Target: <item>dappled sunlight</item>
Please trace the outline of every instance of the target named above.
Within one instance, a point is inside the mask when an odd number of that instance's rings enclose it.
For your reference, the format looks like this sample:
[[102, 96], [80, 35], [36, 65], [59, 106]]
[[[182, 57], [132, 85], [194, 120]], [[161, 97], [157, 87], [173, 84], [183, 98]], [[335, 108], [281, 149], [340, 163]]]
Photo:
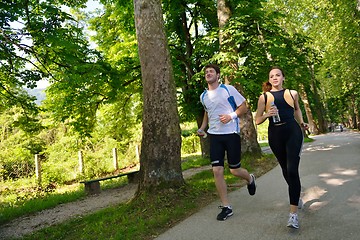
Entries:
[[358, 174], [358, 170], [356, 169], [349, 169], [339, 168], [341, 169], [337, 169], [336, 168], [335, 173], [339, 175], [350, 176], [356, 176]]
[[326, 184], [334, 186], [338, 186], [342, 185], [347, 182], [350, 181], [349, 179], [345, 180], [346, 179], [332, 178], [330, 179], [326, 179], [324, 180]]
[[357, 209], [360, 210], [360, 196], [356, 195], [352, 195], [347, 201], [348, 205]]
[[325, 173], [319, 174], [319, 175], [326, 184], [333, 186], [340, 186], [347, 182], [351, 181], [353, 179], [349, 178], [339, 178], [342, 176], [350, 177], [357, 176], [358, 172], [358, 170], [356, 169], [352, 169], [338, 168], [334, 170], [334, 173]]
[[[325, 172], [318, 175], [321, 180], [327, 185], [333, 187], [341, 186], [348, 182], [353, 181], [359, 178], [358, 173], [358, 169], [344, 168], [337, 167], [339, 168], [335, 168], [330, 172]], [[329, 201], [322, 201], [319, 199], [323, 199], [324, 196], [329, 190], [325, 188], [322, 188], [318, 186], [314, 186], [306, 190], [303, 197], [303, 201], [309, 206], [309, 210], [318, 210], [329, 204]], [[347, 199], [347, 205], [356, 209], [360, 211], [360, 198], [359, 194], [354, 194]]]
[[328, 204], [328, 201], [324, 201], [320, 202], [314, 202], [309, 205], [309, 210], [318, 210], [322, 208]]
[[328, 191], [324, 189], [317, 186], [315, 186], [306, 190], [306, 191], [303, 197], [302, 197], [304, 204], [309, 203], [310, 203], [308, 208], [311, 210], [318, 210], [327, 205], [329, 203], [326, 201], [320, 201], [320, 198], [326, 194], [327, 192]]
[[281, 202], [277, 202], [276, 201], [275, 206], [280, 209], [284, 207], [287, 207], [288, 205], [288, 203]]
[[302, 198], [304, 203], [304, 204], [309, 203], [310, 203], [309, 208], [311, 210], [317, 210], [327, 205], [328, 202], [326, 201], [320, 201], [320, 198], [326, 194], [327, 192], [328, 191], [323, 188], [321, 188], [317, 186], [315, 186], [306, 190]]
[[333, 176], [332, 175], [331, 173], [321, 173], [323, 174], [319, 174], [319, 176], [324, 178], [329, 177]]
[[316, 199], [318, 199], [327, 193], [327, 192], [328, 191], [323, 188], [318, 187], [317, 185], [306, 190], [304, 195], [303, 197], [303, 201], [305, 202], [312, 201]]
[[336, 145], [320, 146], [313, 146], [311, 145], [303, 149], [306, 151], [314, 152], [315, 151], [329, 151], [335, 148], [339, 148], [340, 146], [341, 145]]

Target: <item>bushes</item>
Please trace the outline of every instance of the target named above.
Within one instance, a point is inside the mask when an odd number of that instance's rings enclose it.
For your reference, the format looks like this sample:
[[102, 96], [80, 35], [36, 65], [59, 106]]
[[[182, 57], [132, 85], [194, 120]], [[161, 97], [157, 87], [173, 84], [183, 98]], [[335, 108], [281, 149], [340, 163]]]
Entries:
[[195, 133], [192, 134], [186, 137], [182, 136], [182, 142], [181, 153], [182, 155], [187, 154], [195, 153], [197, 152], [201, 152], [201, 148], [199, 136]]
[[[56, 183], [61, 184], [75, 181], [73, 180], [90, 179], [114, 172], [113, 151], [113, 147], [117, 148], [118, 167], [121, 169], [138, 164], [139, 160], [137, 154], [136, 143], [132, 142], [126, 145], [118, 142], [113, 139], [106, 138], [101, 141], [88, 142], [82, 151], [84, 163], [84, 173], [80, 173], [78, 154], [79, 151], [76, 137], [72, 136], [64, 136], [48, 147], [42, 154], [41, 162], [42, 184]], [[12, 148], [8, 148], [7, 151], [0, 151], [0, 157], [3, 161], [0, 168], [0, 175], [3, 180], [20, 178], [33, 176], [35, 172], [34, 155], [31, 151], [19, 145]], [[200, 152], [200, 140], [196, 133], [192, 133], [186, 137], [182, 136], [182, 147], [181, 151], [183, 155]]]
[[31, 177], [34, 172], [34, 165], [33, 156], [29, 150], [17, 146], [17, 147], [9, 149], [6, 151], [0, 151], [1, 166], [0, 175], [2, 180], [8, 180], [12, 179], [13, 180], [22, 177]]

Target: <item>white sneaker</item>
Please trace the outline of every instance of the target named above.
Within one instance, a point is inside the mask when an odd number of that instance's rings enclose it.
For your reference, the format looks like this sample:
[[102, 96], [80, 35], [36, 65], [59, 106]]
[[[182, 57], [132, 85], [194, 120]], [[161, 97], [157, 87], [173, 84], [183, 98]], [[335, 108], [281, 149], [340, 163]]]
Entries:
[[289, 218], [288, 222], [287, 227], [289, 227], [297, 229], [299, 228], [298, 216], [297, 213], [291, 213], [289, 214]]

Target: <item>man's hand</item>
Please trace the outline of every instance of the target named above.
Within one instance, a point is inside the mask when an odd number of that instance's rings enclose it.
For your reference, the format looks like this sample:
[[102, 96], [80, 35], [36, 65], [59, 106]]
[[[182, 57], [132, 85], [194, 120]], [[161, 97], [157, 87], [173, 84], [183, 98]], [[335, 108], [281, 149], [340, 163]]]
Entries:
[[220, 117], [219, 118], [222, 123], [225, 124], [232, 120], [232, 116], [231, 118], [230, 114], [222, 114], [218, 116]]
[[197, 132], [197, 134], [201, 137], [206, 138], [207, 137], [207, 133], [203, 130], [202, 129], [198, 129]]

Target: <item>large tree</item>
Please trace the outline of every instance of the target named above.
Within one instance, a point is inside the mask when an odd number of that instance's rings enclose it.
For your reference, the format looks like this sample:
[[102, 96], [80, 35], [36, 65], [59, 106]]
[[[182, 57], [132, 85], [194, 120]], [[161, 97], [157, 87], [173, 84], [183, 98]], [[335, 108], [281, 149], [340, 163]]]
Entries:
[[[254, 155], [261, 155], [261, 150], [257, 140], [257, 135], [253, 119], [251, 108], [249, 108], [247, 112], [241, 117], [241, 147], [242, 153]], [[238, 50], [233, 40], [229, 40], [230, 36], [223, 33], [223, 29], [230, 18], [232, 14], [232, 12], [226, 0], [217, 0], [217, 12], [219, 24], [219, 34], [220, 52], [226, 54], [226, 51], [231, 51], [237, 53]], [[243, 95], [245, 95], [242, 85], [239, 82], [235, 83], [234, 78], [235, 78], [234, 74], [230, 74], [224, 77], [227, 84], [233, 83], [239, 92]], [[233, 59], [225, 59], [223, 62], [224, 65], [228, 65], [232, 67], [234, 71], [238, 71], [238, 59]]]
[[181, 139], [176, 99], [176, 93], [171, 60], [168, 48], [167, 39], [165, 34], [161, 1], [157, 0], [134, 0], [135, 22], [141, 68], [143, 87], [143, 132], [140, 162], [140, 177], [138, 193], [160, 186], [170, 188], [184, 184], [181, 167]]

